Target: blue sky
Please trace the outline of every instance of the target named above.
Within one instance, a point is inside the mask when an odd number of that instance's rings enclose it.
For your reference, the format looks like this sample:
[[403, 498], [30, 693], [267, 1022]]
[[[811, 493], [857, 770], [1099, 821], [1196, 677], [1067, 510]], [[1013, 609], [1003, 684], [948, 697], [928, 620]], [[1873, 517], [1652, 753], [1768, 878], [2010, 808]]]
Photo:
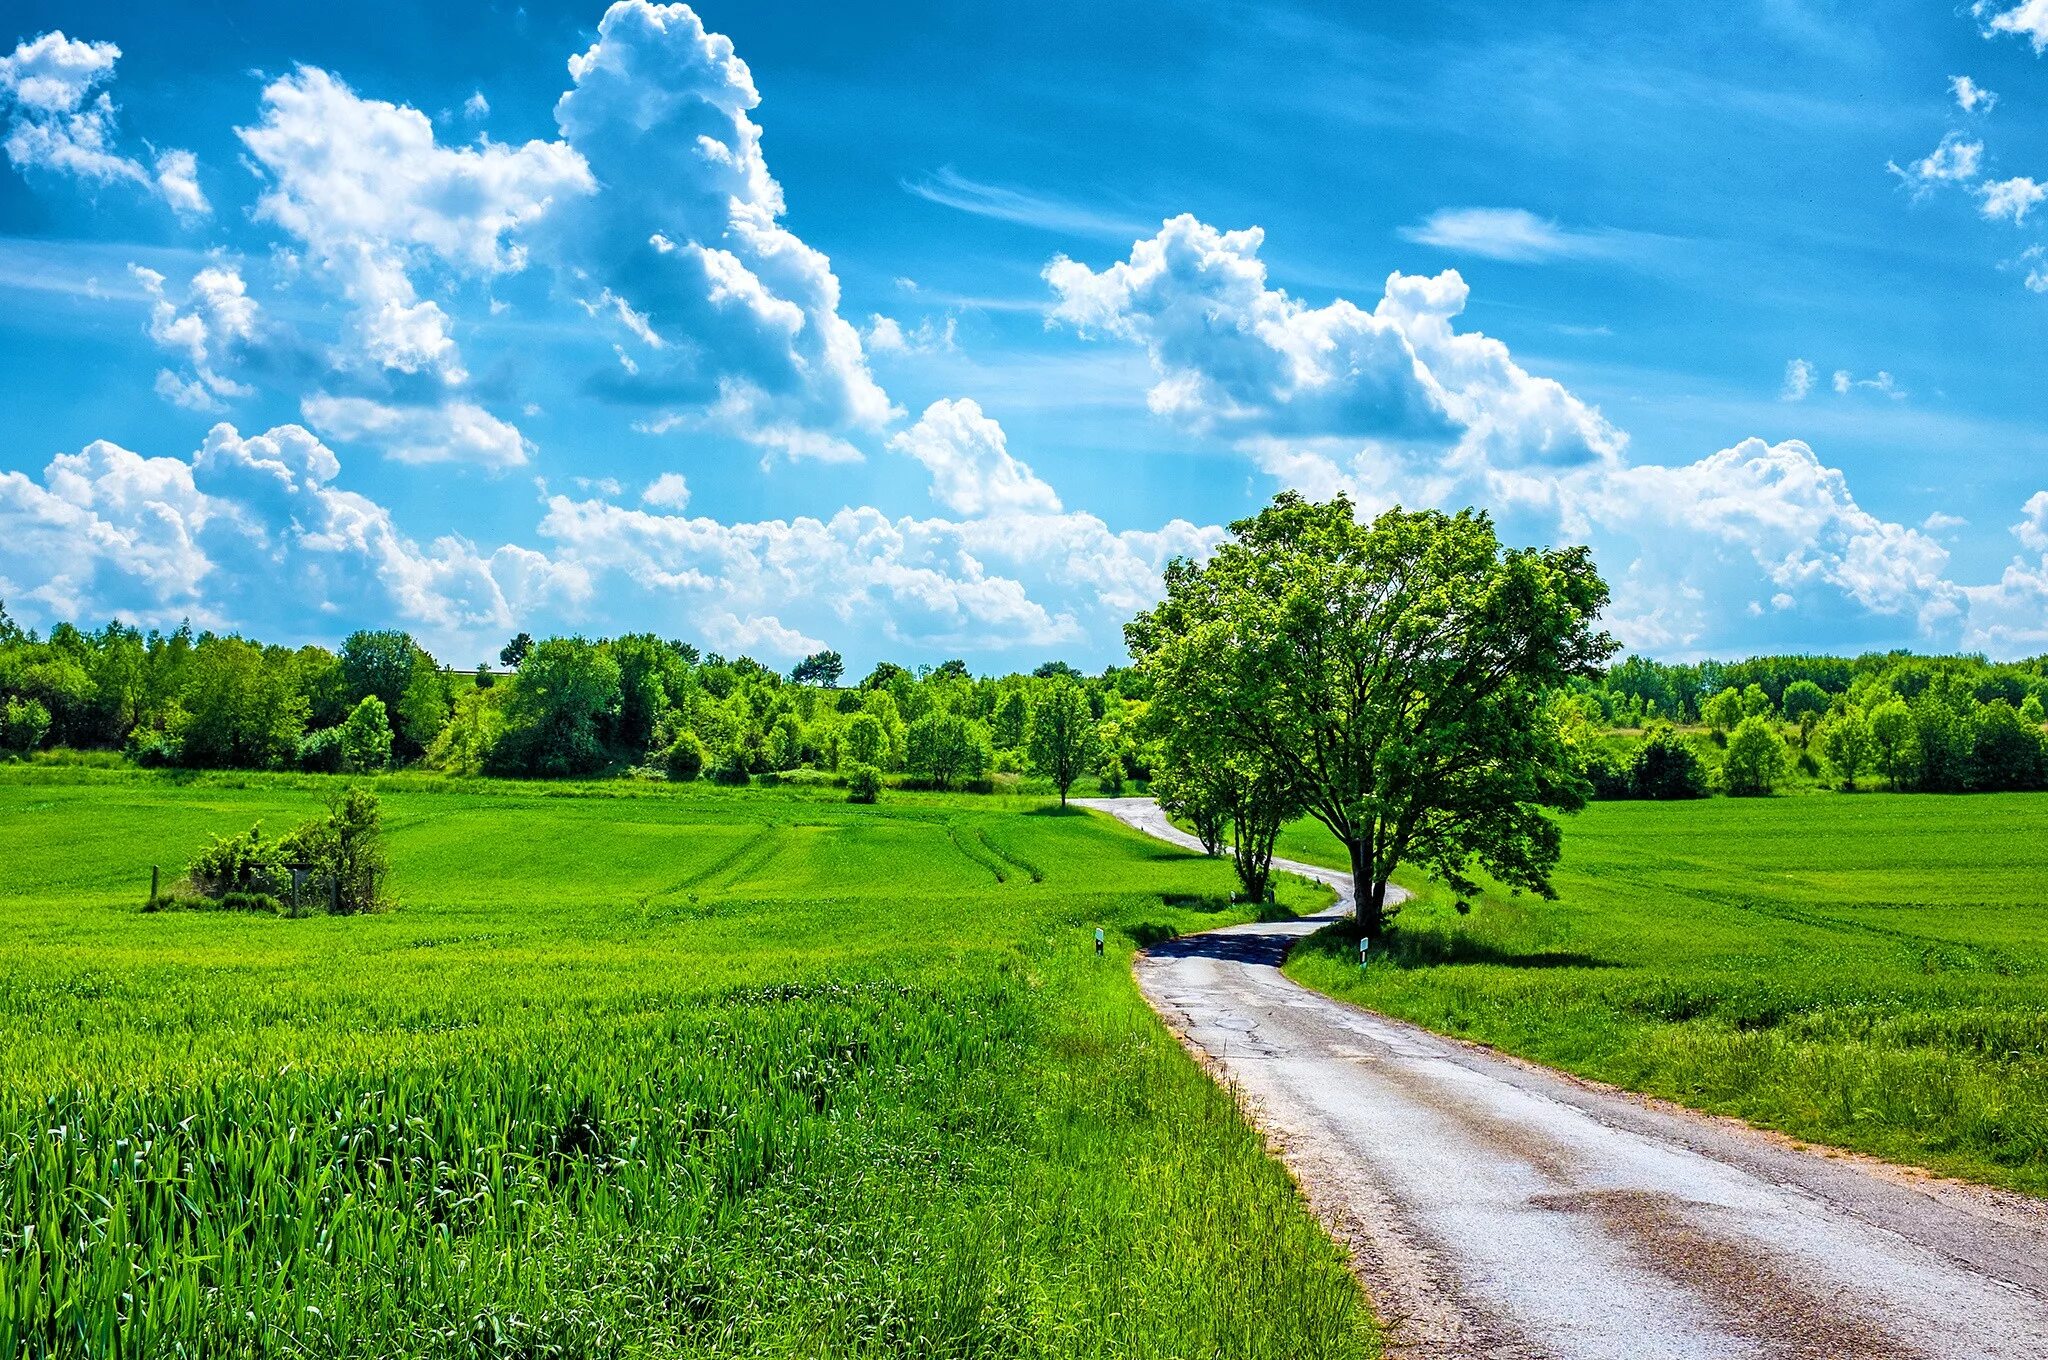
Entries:
[[1662, 656], [1903, 646], [2026, 655], [2048, 650], [2048, 403], [2038, 371], [2048, 300], [2048, 105], [2048, 6], [1776, 3], [1612, 14], [1577, 5], [1201, 6], [1163, 22], [1155, 6], [576, 5], [331, 7], [15, 4], [0, 38], [0, 398], [0, 596], [21, 620], [193, 621], [296, 642], [397, 623], [455, 662], [490, 655], [510, 632], [651, 630], [780, 663], [827, 642], [857, 664], [963, 656], [985, 668], [1120, 659], [1120, 623], [1152, 597], [1165, 559], [1199, 553], [1283, 486], [1384, 504], [1487, 505], [1517, 542], [1590, 541], [1617, 594], [1610, 625], [1632, 646]]

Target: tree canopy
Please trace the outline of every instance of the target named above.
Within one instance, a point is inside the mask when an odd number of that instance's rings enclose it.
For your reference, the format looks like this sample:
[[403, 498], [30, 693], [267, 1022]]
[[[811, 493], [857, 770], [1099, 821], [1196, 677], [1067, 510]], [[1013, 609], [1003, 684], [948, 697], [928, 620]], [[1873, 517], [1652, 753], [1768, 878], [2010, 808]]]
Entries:
[[1207, 565], [1178, 560], [1167, 569], [1165, 600], [1126, 626], [1129, 648], [1152, 683], [1155, 705], [1177, 704], [1224, 729], [1223, 741], [1266, 766], [1350, 851], [1361, 923], [1370, 936], [1384, 933], [1388, 879], [1398, 862], [1412, 862], [1461, 892], [1475, 890], [1475, 867], [1512, 886], [1548, 894], [1561, 836], [1546, 812], [1577, 810], [1589, 795], [1545, 702], [1552, 687], [1597, 673], [1616, 645], [1595, 623], [1609, 596], [1586, 548], [1504, 549], [1485, 513], [1390, 510], [1362, 525], [1346, 497], [1319, 504], [1289, 492], [1253, 518], [1239, 521]]

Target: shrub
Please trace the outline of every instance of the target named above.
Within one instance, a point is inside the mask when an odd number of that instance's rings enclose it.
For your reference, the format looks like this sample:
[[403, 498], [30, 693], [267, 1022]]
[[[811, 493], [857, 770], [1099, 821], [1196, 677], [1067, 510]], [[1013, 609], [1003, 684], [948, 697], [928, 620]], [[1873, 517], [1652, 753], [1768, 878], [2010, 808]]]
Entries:
[[1629, 771], [1629, 782], [1633, 797], [1655, 800], [1678, 800], [1702, 798], [1710, 792], [1706, 768], [1695, 751], [1680, 735], [1668, 726], [1660, 726], [1651, 731], [1633, 756]]
[[1096, 769], [1101, 792], [1108, 796], [1119, 796], [1123, 792], [1125, 780], [1125, 767], [1122, 752], [1114, 750], [1109, 750], [1102, 753]]
[[707, 764], [708, 754], [703, 743], [694, 732], [686, 730], [679, 733], [663, 753], [662, 762], [668, 778], [673, 782], [689, 782], [698, 778]]
[[878, 801], [881, 789], [881, 773], [874, 765], [858, 762], [849, 766], [847, 771], [848, 801], [853, 803], [872, 804]]
[[263, 840], [260, 821], [246, 833], [215, 838], [198, 853], [188, 866], [186, 876], [193, 891], [205, 898], [219, 900], [234, 892], [273, 895], [282, 872], [279, 866], [285, 855], [285, 843]]
[[393, 734], [383, 700], [375, 695], [368, 695], [360, 701], [340, 729], [341, 767], [348, 772], [381, 772], [390, 766], [392, 754]]
[[36, 699], [10, 698], [0, 710], [0, 753], [24, 756], [40, 747], [47, 736], [52, 722], [50, 710]]
[[298, 749], [298, 765], [308, 772], [335, 773], [341, 770], [344, 751], [341, 728], [326, 728], [308, 732], [301, 738]]
[[1614, 752], [1603, 747], [1592, 747], [1581, 750], [1578, 755], [1580, 772], [1591, 786], [1591, 796], [1598, 800], [1619, 800], [1636, 796], [1629, 766]]
[[172, 768], [181, 764], [181, 745], [175, 736], [162, 729], [138, 729], [130, 735], [126, 748], [129, 758], [140, 767], [148, 769]]
[[382, 889], [388, 866], [381, 839], [381, 817], [376, 797], [362, 788], [351, 787], [329, 799], [327, 815], [306, 821], [283, 837], [266, 841], [259, 823], [243, 834], [212, 839], [189, 863], [185, 879], [191, 895], [167, 894], [149, 903], [151, 911], [180, 907], [276, 911], [291, 894], [290, 863], [310, 865], [300, 891], [301, 908], [320, 909], [330, 904], [343, 915], [379, 910], [388, 905]]
[[1743, 719], [1730, 735], [1722, 772], [1724, 785], [1728, 793], [1739, 796], [1769, 795], [1785, 777], [1791, 761], [1785, 743], [1773, 725], [1763, 717], [1754, 714]]

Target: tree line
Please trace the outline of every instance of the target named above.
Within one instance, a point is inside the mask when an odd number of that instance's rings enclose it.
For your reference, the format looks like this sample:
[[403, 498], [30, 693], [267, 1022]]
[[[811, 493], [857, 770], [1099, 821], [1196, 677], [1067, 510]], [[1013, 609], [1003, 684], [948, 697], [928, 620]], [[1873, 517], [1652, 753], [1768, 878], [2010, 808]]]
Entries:
[[583, 777], [635, 769], [730, 782], [807, 769], [839, 774], [870, 799], [885, 772], [939, 788], [983, 785], [995, 775], [1034, 773], [1064, 794], [1090, 776], [1109, 792], [1152, 775], [1153, 748], [1140, 736], [1145, 702], [1141, 677], [1128, 667], [1088, 677], [1064, 662], [1050, 660], [1030, 673], [978, 678], [959, 660], [917, 670], [886, 661], [849, 686], [838, 653], [819, 651], [784, 674], [744, 655], [732, 659], [647, 633], [600, 639], [516, 636], [499, 653], [502, 668], [449, 669], [403, 630], [362, 630], [349, 635], [337, 649], [268, 645], [231, 633], [142, 630], [115, 622], [93, 631], [59, 623], [44, 638], [15, 626], [0, 604], [0, 753], [24, 757], [49, 747], [120, 751], [141, 766], [371, 772], [407, 765], [464, 776]]

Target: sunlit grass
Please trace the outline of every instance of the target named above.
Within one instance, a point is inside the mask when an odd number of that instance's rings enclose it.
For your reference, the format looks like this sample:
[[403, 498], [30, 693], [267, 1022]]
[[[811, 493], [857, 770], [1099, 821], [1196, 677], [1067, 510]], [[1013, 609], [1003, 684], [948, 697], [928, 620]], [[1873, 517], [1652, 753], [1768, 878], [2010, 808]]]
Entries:
[[[614, 1356], [723, 1355], [1344, 1356], [1376, 1350], [1371, 1323], [1339, 1255], [1225, 1094], [1196, 1069], [1142, 1004], [1129, 977], [1130, 940], [1228, 922], [1229, 870], [1088, 817], [1050, 815], [1042, 800], [894, 796], [873, 809], [802, 791], [381, 783], [399, 911], [350, 919], [140, 912], [152, 861], [171, 873], [206, 835], [308, 816], [326, 785], [316, 779], [15, 770], [0, 782], [0, 1355]], [[1108, 957], [1093, 956], [1095, 925], [1109, 929]]]
[[[1449, 895], [1429, 887], [1399, 916], [1392, 956], [1359, 970], [1354, 936], [1331, 932], [1296, 953], [1288, 972], [1307, 984], [1405, 1018], [1589, 1075], [1824, 1141], [2038, 1193], [2048, 1193], [2048, 795], [1901, 796], [1864, 794], [1670, 804], [1600, 803], [1568, 822], [1557, 902], [1490, 892], [1461, 917]], [[1278, 853], [1338, 865], [1343, 852], [1318, 825], [1291, 827]]]

